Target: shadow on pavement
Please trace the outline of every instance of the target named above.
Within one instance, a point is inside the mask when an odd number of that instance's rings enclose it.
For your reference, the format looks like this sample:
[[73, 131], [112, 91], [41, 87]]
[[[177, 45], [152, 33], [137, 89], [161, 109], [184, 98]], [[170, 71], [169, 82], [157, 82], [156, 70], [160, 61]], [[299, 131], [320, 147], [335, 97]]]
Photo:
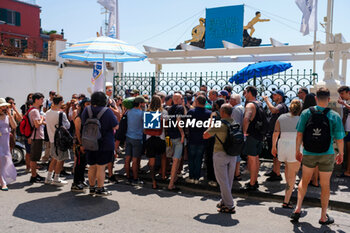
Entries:
[[160, 188], [156, 190], [151, 189], [151, 185], [144, 184], [143, 186], [139, 186], [115, 184], [116, 185], [112, 185], [108, 186], [108, 190], [113, 191], [113, 190], [119, 192], [129, 192], [135, 195], [142, 196], [146, 196], [155, 194], [162, 198], [166, 198], [171, 197], [178, 195], [191, 197], [193, 196], [182, 194], [184, 193], [179, 193], [167, 191], [167, 189], [160, 186]]
[[68, 222], [75, 221], [81, 221], [94, 219], [114, 212], [120, 209], [118, 202], [101, 197], [94, 197], [87, 195], [75, 195], [69, 191], [56, 196], [34, 200], [24, 203], [18, 205], [13, 214], [13, 216], [30, 221], [40, 223]]
[[232, 219], [232, 215], [231, 214], [219, 213], [214, 214], [210, 213], [202, 213], [204, 214], [199, 214], [192, 218], [200, 222], [207, 224], [217, 225], [225, 227], [231, 227], [236, 225], [240, 222], [238, 220], [234, 219]]
[[24, 190], [29, 193], [44, 193], [60, 191], [62, 189], [60, 189], [61, 187], [53, 185], [47, 185], [43, 184], [37, 187], [26, 188], [28, 189]]
[[265, 205], [261, 203], [262, 201], [255, 200], [251, 199], [246, 199], [244, 200], [239, 200], [236, 202], [236, 206], [241, 207], [253, 205]]
[[[281, 207], [269, 207], [269, 211], [274, 214], [278, 215], [287, 216], [285, 217], [290, 217], [293, 211], [293, 209], [285, 209]], [[307, 211], [302, 211], [301, 213], [301, 217], [305, 217], [307, 215]]]
[[300, 222], [298, 223], [294, 223], [293, 230], [293, 232], [298, 233], [304, 233], [317, 232], [332, 233], [336, 233], [336, 231], [331, 230], [329, 227], [324, 225], [319, 227], [315, 227], [309, 223], [307, 222]]
[[22, 189], [27, 186], [31, 186], [32, 185], [29, 181], [26, 181], [22, 182], [18, 182], [11, 184], [8, 185], [9, 189]]

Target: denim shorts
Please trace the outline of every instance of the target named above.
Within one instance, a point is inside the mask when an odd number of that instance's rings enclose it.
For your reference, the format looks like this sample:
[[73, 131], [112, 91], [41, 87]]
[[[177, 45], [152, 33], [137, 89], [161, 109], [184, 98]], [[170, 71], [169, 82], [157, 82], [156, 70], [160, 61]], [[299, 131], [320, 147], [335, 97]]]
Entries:
[[138, 140], [139, 139], [134, 139], [127, 137], [126, 136], [125, 147], [125, 155], [128, 156], [134, 157], [136, 158], [140, 158], [143, 150], [143, 141], [142, 139]]
[[171, 141], [174, 153], [172, 158], [181, 159], [183, 150], [183, 143], [181, 143], [181, 138], [177, 138], [175, 139], [171, 139]]

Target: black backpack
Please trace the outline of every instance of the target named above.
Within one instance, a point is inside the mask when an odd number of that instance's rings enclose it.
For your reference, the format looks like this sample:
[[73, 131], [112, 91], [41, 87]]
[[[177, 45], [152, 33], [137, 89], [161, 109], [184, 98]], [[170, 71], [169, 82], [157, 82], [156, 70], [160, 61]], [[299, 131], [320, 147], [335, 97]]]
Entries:
[[231, 123], [225, 120], [221, 120], [221, 122], [227, 126], [227, 135], [224, 142], [222, 142], [215, 134], [215, 136], [223, 146], [224, 149], [227, 155], [232, 156], [236, 156], [241, 155], [242, 149], [243, 151], [244, 141], [244, 136], [241, 130], [240, 129], [240, 124], [239, 124], [234, 121]]
[[58, 154], [58, 149], [63, 152], [67, 151], [68, 149], [72, 148], [73, 144], [73, 138], [69, 132], [64, 126], [63, 128], [62, 121], [63, 114], [61, 111], [59, 114], [59, 121], [58, 125], [55, 126], [56, 128], [54, 136], [54, 144], [56, 148], [56, 154]]
[[311, 115], [307, 121], [306, 124], [303, 135], [303, 145], [306, 151], [317, 153], [322, 153], [328, 151], [331, 141], [331, 135], [329, 119], [328, 120], [327, 113], [331, 110], [328, 108], [324, 109], [324, 111], [318, 114], [316, 107], [310, 107]]
[[256, 102], [251, 102], [255, 105], [256, 109], [256, 116], [255, 114], [256, 121], [254, 127], [255, 130], [261, 135], [266, 135], [267, 131], [268, 133], [269, 123], [266, 114], [266, 113], [263, 108], [261, 104], [257, 104]]
[[119, 124], [119, 128], [116, 134], [116, 140], [118, 140], [122, 142], [125, 141], [126, 137], [127, 129], [127, 112], [125, 112], [122, 117]]

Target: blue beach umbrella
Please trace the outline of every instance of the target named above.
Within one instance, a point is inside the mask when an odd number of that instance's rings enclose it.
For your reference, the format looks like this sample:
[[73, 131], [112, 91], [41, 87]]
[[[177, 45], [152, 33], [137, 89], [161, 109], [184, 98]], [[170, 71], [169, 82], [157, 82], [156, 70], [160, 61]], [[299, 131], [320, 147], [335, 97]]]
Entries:
[[237, 84], [241, 84], [247, 82], [249, 79], [259, 77], [270, 75], [284, 71], [292, 67], [291, 63], [287, 63], [276, 61], [263, 61], [265, 62], [260, 62], [253, 64], [251, 64], [241, 70], [229, 79], [229, 82], [233, 83], [234, 82]]

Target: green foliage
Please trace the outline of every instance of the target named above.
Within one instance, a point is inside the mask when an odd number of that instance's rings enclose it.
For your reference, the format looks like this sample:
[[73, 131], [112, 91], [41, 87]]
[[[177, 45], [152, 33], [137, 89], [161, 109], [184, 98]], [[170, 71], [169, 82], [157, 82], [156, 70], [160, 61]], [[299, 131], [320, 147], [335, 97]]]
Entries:
[[48, 31], [44, 30], [43, 29], [42, 34], [50, 35], [51, 34], [55, 34], [58, 32], [55, 30]]

